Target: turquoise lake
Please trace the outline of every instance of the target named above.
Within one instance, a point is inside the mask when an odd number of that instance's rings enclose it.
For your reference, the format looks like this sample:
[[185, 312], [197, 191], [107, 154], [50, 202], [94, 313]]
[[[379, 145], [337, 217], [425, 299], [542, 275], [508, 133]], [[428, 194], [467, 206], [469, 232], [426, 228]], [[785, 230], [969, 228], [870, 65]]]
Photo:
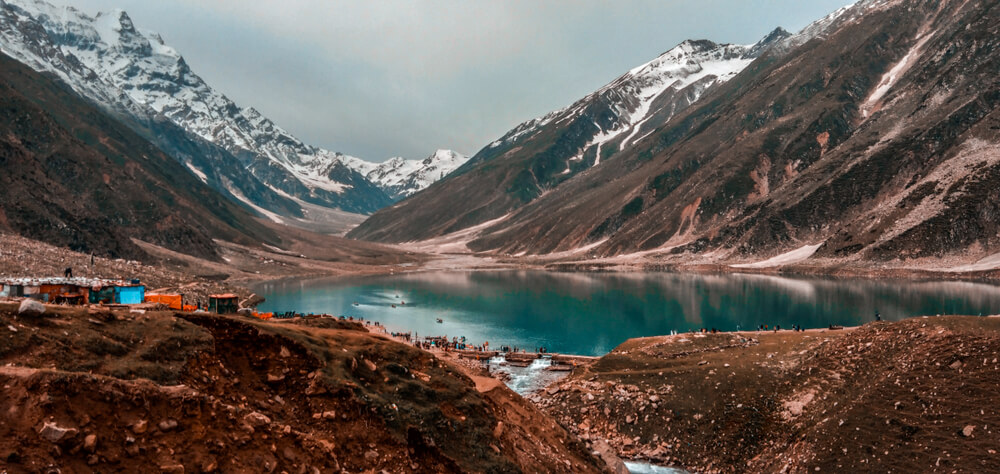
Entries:
[[934, 314], [1000, 314], [1000, 286], [969, 282], [926, 282], [922, 281], [804, 278], [736, 274], [714, 275], [666, 273], [558, 273], [539, 271], [473, 271], [465, 272], [433, 272], [358, 278], [290, 280], [258, 284], [252, 289], [267, 300], [259, 307], [262, 311], [334, 314], [379, 321], [395, 331], [413, 331], [419, 336], [465, 336], [471, 344], [509, 345], [532, 350], [542, 346], [551, 352], [601, 356], [629, 338], [715, 328], [726, 331], [755, 329], [760, 324], [817, 328], [833, 325], [853, 326], [872, 321], [877, 311], [885, 321]]

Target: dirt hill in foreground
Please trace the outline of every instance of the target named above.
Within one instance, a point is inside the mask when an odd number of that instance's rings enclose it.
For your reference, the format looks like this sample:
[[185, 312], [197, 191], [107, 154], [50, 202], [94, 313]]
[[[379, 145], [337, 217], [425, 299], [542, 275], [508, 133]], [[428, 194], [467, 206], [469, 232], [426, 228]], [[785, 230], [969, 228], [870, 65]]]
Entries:
[[1000, 470], [1000, 317], [935, 317], [869, 324], [855, 330], [726, 334], [690, 334], [629, 340], [588, 369], [575, 373], [537, 398], [558, 420], [585, 439], [605, 439], [625, 457], [645, 458], [702, 472], [993, 472]]
[[50, 308], [44, 317], [16, 317], [13, 304], [0, 304], [0, 463], [10, 472], [131, 472], [152, 468], [167, 472], [380, 472], [601, 472], [604, 468], [577, 439], [501, 384], [480, 388], [468, 377], [424, 351], [371, 334], [358, 324], [326, 319], [320, 327], [193, 314], [110, 312]]

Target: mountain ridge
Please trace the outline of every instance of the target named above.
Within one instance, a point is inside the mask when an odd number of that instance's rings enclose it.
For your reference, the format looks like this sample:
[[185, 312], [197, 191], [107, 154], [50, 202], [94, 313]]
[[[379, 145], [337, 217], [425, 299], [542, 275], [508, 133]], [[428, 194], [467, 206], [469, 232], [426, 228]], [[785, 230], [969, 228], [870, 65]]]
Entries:
[[583, 248], [598, 257], [653, 252], [666, 260], [736, 261], [771, 256], [799, 248], [814, 248], [816, 259], [878, 261], [954, 257], [978, 259], [995, 252], [995, 201], [997, 124], [997, 91], [987, 72], [998, 64], [997, 5], [942, 3], [910, 8], [905, 3], [872, 1], [839, 12], [834, 28], [801, 44], [780, 61], [765, 61], [678, 116], [622, 159], [626, 171], [615, 175], [595, 172], [558, 189], [483, 232], [469, 244], [474, 250], [537, 254]]
[[[649, 126], [664, 122], [697, 101], [705, 91], [732, 78], [771, 46], [791, 36], [778, 27], [754, 45], [717, 44], [706, 40], [686, 40], [650, 61], [634, 68], [592, 93], [566, 107], [520, 124], [478, 152], [453, 174], [429, 187], [427, 191], [380, 211], [349, 233], [349, 237], [388, 242], [425, 239], [455, 231], [498, 218], [528, 203], [577, 174], [602, 164], [649, 131]], [[449, 202], [448, 196], [454, 196], [457, 203]]]
[[56, 78], [44, 76], [4, 54], [0, 54], [0, 96], [4, 105], [0, 117], [0, 125], [5, 131], [0, 140], [0, 231], [12, 232], [76, 250], [119, 258], [142, 259], [148, 256], [132, 239], [137, 239], [214, 261], [219, 258], [215, 238], [244, 244], [281, 243], [281, 238], [243, 209], [208, 187], [172, 158], [126, 126], [79, 96]]
[[[79, 93], [126, 119], [181, 161], [192, 172], [224, 194], [262, 214], [302, 218], [304, 203], [367, 214], [394, 202], [385, 189], [360, 174], [355, 163], [363, 160], [303, 143], [252, 107], [241, 107], [203, 81], [176, 50], [165, 44], [160, 34], [136, 28], [128, 14], [120, 9], [89, 16], [72, 7], [56, 7], [41, 0], [6, 0], [0, 3], [0, 49], [36, 70], [53, 73]], [[393, 194], [409, 195], [428, 180], [410, 176], [407, 190], [392, 188]], [[194, 136], [181, 136], [165, 122], [170, 123]], [[191, 153], [191, 148], [199, 148], [201, 153]]]
[[356, 170], [381, 188], [394, 200], [407, 197], [426, 188], [431, 184], [459, 168], [468, 161], [469, 157], [451, 150], [439, 149], [426, 158], [418, 160], [410, 160], [400, 157], [394, 157], [380, 163], [376, 163], [350, 158], [344, 161], [346, 165]]
[[[734, 77], [703, 92], [695, 102], [614, 153], [615, 138], [600, 148], [614, 156], [596, 166], [592, 148], [585, 156], [583, 169], [536, 192], [545, 168], [523, 159], [497, 179], [495, 156], [525, 154], [527, 133], [556, 121], [552, 114], [518, 126], [507, 135], [518, 145], [470, 164], [417, 196], [373, 215], [348, 236], [387, 242], [430, 239], [462, 230], [462, 240], [471, 251], [513, 256], [548, 255], [582, 259], [640, 258], [662, 264], [693, 261], [714, 264], [820, 259], [827, 262], [902, 262], [932, 259], [969, 263], [996, 254], [1000, 171], [998, 102], [1000, 93], [989, 71], [1000, 70], [1000, 7], [994, 3], [945, 1], [916, 5], [898, 1], [865, 0], [836, 11], [791, 36], [779, 40]], [[522, 186], [506, 190], [523, 192], [521, 205], [513, 206], [488, 191], [510, 182]], [[576, 151], [593, 136], [574, 142], [548, 136], [547, 150]], [[447, 204], [458, 201], [466, 204], [449, 215]], [[451, 182], [471, 191], [456, 195]], [[448, 216], [433, 223], [432, 212]]]

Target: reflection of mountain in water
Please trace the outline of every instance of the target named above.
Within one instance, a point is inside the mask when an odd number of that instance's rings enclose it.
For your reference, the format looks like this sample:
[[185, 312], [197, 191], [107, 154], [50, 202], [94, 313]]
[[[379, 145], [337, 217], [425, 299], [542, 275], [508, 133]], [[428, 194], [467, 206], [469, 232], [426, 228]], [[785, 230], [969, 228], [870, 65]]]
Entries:
[[767, 275], [708, 275], [661, 273], [557, 273], [533, 271], [497, 271], [493, 272], [445, 272], [351, 279], [293, 281], [261, 285], [255, 290], [267, 299], [264, 310], [319, 312], [360, 316], [424, 335], [466, 336], [471, 343], [509, 344], [532, 350], [543, 345], [554, 352], [594, 355], [604, 354], [628, 338], [714, 328], [722, 330], [751, 329], [761, 324], [814, 328], [837, 324], [849, 326], [872, 321], [877, 310], [887, 320], [922, 315], [1000, 313], [1000, 286], [962, 282], [911, 282], [888, 280], [848, 280], [825, 278], [791, 278]]

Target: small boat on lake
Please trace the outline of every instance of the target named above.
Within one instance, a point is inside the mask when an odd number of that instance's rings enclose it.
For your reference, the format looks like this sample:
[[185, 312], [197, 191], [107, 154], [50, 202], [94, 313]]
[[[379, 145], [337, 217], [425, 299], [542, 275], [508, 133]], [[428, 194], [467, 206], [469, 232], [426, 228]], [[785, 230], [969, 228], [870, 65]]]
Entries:
[[437, 318], [436, 321], [436, 322], [440, 324], [441, 323], [443, 323], [443, 320], [441, 318]]

